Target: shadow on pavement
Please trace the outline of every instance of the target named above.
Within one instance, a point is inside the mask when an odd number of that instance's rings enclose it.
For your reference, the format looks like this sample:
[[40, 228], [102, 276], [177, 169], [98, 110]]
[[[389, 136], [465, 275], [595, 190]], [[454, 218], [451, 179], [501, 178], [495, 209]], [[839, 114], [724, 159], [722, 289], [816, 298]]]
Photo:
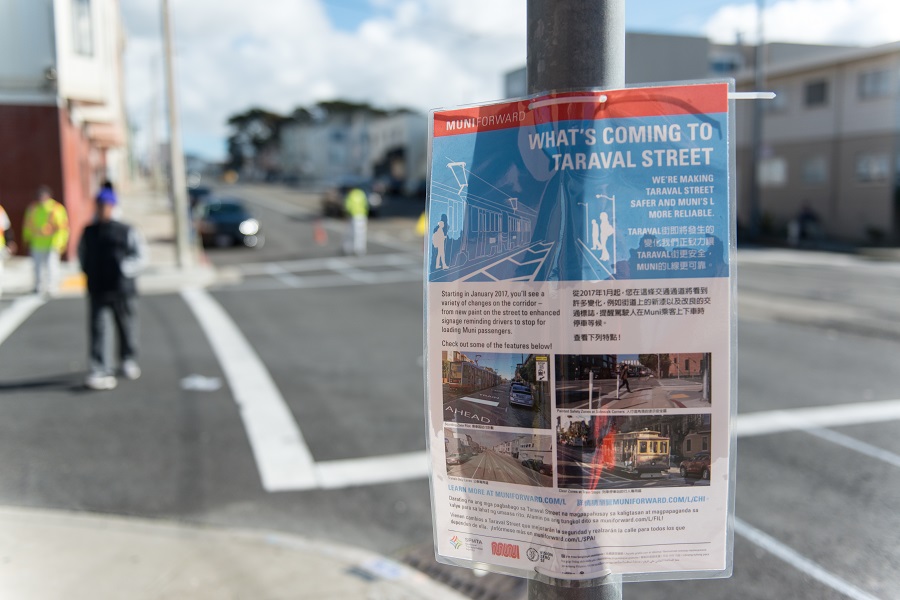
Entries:
[[64, 374], [54, 375], [38, 378], [18, 380], [19, 381], [0, 381], [0, 392], [31, 391], [62, 390], [74, 393], [86, 393], [91, 391], [84, 386], [82, 373], [66, 373]]

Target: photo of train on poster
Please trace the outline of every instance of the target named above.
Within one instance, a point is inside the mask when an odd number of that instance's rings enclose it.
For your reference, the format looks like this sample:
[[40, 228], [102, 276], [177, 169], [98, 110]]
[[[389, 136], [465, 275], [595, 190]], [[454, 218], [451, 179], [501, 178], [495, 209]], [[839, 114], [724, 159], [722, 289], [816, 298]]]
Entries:
[[735, 378], [734, 373], [734, 232], [730, 84], [715, 82], [615, 90], [573, 92], [433, 112], [425, 247], [425, 385], [436, 555], [439, 561], [516, 575], [584, 579], [615, 572], [630, 580], [728, 576], [732, 565], [728, 514], [733, 511]]

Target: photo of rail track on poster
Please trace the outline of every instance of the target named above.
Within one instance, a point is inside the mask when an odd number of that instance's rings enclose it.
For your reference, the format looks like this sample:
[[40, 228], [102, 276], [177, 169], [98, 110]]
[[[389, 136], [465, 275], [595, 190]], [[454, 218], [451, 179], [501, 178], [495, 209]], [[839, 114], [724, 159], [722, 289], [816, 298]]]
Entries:
[[425, 271], [426, 383], [436, 555], [443, 562], [529, 577], [589, 579], [616, 572], [628, 580], [724, 577], [731, 573], [734, 456], [731, 423], [735, 408], [734, 335], [734, 219], [731, 82], [700, 82], [616, 90], [570, 92], [431, 112]]

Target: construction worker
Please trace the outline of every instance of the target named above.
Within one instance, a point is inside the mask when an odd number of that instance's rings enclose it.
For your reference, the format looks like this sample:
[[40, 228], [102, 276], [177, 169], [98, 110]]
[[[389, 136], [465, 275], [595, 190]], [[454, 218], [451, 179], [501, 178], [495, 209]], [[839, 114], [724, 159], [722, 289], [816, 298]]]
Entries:
[[25, 215], [23, 230], [23, 240], [28, 247], [34, 263], [35, 294], [52, 295], [56, 293], [58, 284], [60, 255], [66, 250], [69, 237], [69, 226], [67, 213], [64, 206], [52, 198], [50, 187], [42, 186], [38, 189], [36, 201], [29, 206]]
[[10, 219], [1, 204], [0, 207], [0, 296], [2, 296], [3, 276], [3, 271], [4, 263], [8, 257], [16, 252], [16, 246]]
[[357, 186], [349, 190], [344, 201], [345, 210], [350, 219], [346, 232], [343, 249], [345, 254], [355, 254], [359, 256], [366, 254], [367, 241], [366, 240], [369, 205], [366, 192]]

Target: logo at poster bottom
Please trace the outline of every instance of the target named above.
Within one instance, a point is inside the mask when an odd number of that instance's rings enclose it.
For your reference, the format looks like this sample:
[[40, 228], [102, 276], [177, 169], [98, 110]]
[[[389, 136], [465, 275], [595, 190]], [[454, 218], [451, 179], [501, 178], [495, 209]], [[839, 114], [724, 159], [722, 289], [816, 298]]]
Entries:
[[526, 552], [526, 557], [532, 562], [539, 562], [543, 563], [552, 559], [553, 557], [553, 553], [549, 551], [544, 550], [540, 550], [540, 551], [533, 547], [529, 547]]
[[454, 535], [450, 540], [451, 545], [453, 545], [456, 550], [460, 550], [459, 549], [462, 545], [462, 543], [457, 536]]
[[464, 540], [465, 549], [474, 552], [482, 552], [484, 548], [482, 540], [478, 538], [466, 537]]
[[518, 559], [520, 558], [520, 549], [518, 545], [505, 543], [491, 542], [491, 548], [492, 554], [495, 556]]

